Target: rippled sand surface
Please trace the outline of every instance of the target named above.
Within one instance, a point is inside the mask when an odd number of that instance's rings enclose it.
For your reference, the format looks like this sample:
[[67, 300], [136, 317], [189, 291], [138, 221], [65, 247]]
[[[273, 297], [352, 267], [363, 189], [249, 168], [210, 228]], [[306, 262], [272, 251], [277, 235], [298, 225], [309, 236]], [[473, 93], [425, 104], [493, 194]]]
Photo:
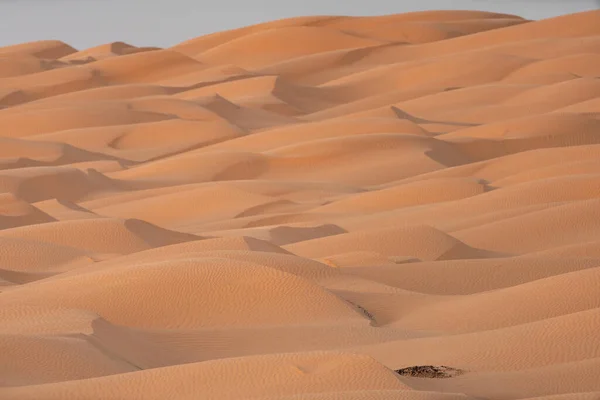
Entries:
[[600, 394], [600, 11], [529, 22], [517, 16], [465, 11], [439, 11], [372, 17], [311, 17], [282, 20], [196, 38], [164, 50], [114, 43], [79, 51], [62, 42], [44, 41], [0, 48], [0, 399], [7, 400], [315, 399], [504, 400], [514, 399], [597, 400]]

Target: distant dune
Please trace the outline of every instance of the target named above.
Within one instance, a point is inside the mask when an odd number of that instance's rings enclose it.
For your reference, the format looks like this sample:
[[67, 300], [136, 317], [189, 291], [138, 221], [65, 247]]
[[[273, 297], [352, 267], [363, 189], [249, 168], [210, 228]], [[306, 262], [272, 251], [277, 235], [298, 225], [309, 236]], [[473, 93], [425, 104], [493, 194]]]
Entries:
[[141, 48], [119, 41], [80, 51], [60, 41], [41, 41], [0, 48], [0, 400], [307, 399], [319, 400], [598, 400], [600, 395], [600, 10], [532, 22], [517, 16], [473, 11], [435, 11], [373, 17], [318, 16], [280, 20], [195, 38], [167, 49]]

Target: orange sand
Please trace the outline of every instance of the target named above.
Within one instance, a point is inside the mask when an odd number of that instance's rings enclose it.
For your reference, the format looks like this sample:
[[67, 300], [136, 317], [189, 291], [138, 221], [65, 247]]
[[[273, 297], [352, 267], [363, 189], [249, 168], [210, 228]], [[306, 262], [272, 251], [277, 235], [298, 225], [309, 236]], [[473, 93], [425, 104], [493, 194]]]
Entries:
[[[600, 400], [600, 10], [533, 22], [514, 16], [482, 12], [442, 11], [373, 17], [308, 17], [276, 21], [196, 38], [168, 49], [142, 48], [119, 42], [80, 51], [55, 40], [0, 47], [0, 400], [234, 399], [577, 400]], [[449, 379], [400, 376], [395, 370], [419, 365], [449, 366], [465, 372]]]

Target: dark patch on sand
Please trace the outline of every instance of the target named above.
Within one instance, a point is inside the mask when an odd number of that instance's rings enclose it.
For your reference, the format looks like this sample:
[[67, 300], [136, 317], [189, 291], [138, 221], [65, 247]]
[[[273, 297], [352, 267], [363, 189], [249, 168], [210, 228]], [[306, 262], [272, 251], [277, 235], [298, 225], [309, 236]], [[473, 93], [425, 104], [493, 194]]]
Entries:
[[424, 366], [413, 366], [400, 369], [395, 371], [397, 373], [400, 375], [405, 376], [423, 378], [450, 378], [455, 377], [464, 373], [465, 371], [458, 369], [450, 367], [444, 366], [435, 366], [428, 365]]

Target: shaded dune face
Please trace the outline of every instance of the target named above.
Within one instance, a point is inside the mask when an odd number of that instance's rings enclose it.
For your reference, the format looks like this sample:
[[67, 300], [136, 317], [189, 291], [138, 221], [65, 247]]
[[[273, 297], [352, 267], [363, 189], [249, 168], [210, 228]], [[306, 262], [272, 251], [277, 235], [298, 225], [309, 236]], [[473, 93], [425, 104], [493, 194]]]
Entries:
[[322, 399], [435, 400], [599, 399], [600, 390], [600, 11], [531, 22], [514, 15], [469, 11], [435, 11], [372, 17], [317, 16], [280, 20], [199, 37], [164, 50], [118, 42], [80, 50], [58, 41], [41, 41], [0, 48], [0, 400]]

